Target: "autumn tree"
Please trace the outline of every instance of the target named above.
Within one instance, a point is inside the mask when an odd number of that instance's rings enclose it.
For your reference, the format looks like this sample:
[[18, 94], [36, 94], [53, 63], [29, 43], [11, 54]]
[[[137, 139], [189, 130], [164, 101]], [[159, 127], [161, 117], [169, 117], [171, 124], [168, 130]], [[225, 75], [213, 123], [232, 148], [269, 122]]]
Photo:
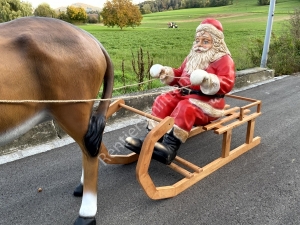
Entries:
[[113, 0], [111, 1], [107, 1], [104, 5], [104, 7], [101, 13], [101, 15], [103, 19], [103, 24], [106, 26], [110, 27], [114, 27], [115, 26], [120, 27], [121, 31], [124, 27], [130, 27], [135, 28], [133, 27], [138, 26], [141, 24], [142, 16], [138, 6], [136, 6], [130, 1], [132, 0]]
[[84, 8], [81, 7], [69, 6], [67, 8], [67, 13], [66, 13], [68, 17], [70, 20], [71, 21], [76, 23], [79, 22], [86, 22], [88, 17], [86, 12]]
[[32, 14], [32, 5], [28, 2], [22, 2], [19, 0], [0, 0], [0, 23], [10, 21], [20, 17], [29, 16], [33, 15]]
[[57, 18], [61, 20], [69, 22], [69, 18], [65, 11], [59, 11], [57, 15]]
[[35, 10], [34, 13], [35, 16], [46, 17], [50, 17], [55, 18], [56, 16], [55, 10], [51, 8], [49, 4], [45, 3], [43, 3], [39, 5], [38, 6]]

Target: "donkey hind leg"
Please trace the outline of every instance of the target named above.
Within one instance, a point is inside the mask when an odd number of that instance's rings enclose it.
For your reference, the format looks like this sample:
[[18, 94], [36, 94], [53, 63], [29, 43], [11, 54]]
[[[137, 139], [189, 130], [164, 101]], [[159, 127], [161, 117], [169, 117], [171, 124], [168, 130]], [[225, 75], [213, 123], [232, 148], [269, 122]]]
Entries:
[[[82, 172], [81, 183], [83, 182], [83, 192], [82, 204], [79, 212], [79, 216], [75, 222], [75, 225], [79, 225], [96, 224], [95, 217], [90, 218], [91, 214], [95, 215], [97, 211], [97, 207], [93, 207], [95, 205], [97, 206], [97, 184], [95, 190], [91, 189], [97, 181], [99, 161], [98, 162], [99, 149], [101, 144], [103, 132], [105, 127], [105, 116], [101, 114], [96, 114], [91, 117], [90, 120], [87, 133], [85, 135], [84, 139], [84, 143], [86, 151], [83, 155], [83, 168]], [[82, 184], [78, 186], [82, 186]], [[86, 178], [89, 177], [89, 179]]]
[[83, 191], [83, 196], [81, 206], [79, 212], [79, 216], [74, 224], [77, 225], [89, 225], [96, 224], [95, 216], [97, 211], [97, 189], [98, 167], [99, 163], [97, 155], [94, 151], [93, 158], [85, 146], [84, 139], [88, 129], [90, 122], [90, 113], [92, 108], [92, 104], [83, 103], [81, 104], [77, 104], [71, 105], [69, 104], [65, 106], [59, 106], [52, 110], [53, 117], [56, 118], [57, 123], [76, 141], [82, 150], [83, 184], [84, 184]]
[[74, 224], [75, 225], [96, 225], [96, 221], [95, 216], [97, 212], [97, 184], [98, 170], [99, 162], [97, 157], [92, 157], [87, 154], [83, 154], [83, 184], [82, 203], [79, 212], [79, 216], [76, 220]]
[[[90, 119], [88, 130], [84, 138], [84, 143], [89, 155], [92, 157], [98, 156], [99, 152], [99, 146], [101, 145], [103, 130], [104, 132], [105, 125], [106, 123], [104, 115], [100, 114], [94, 114]], [[82, 197], [83, 193], [84, 167], [82, 170], [81, 183], [74, 189], [73, 195], [77, 197]]]

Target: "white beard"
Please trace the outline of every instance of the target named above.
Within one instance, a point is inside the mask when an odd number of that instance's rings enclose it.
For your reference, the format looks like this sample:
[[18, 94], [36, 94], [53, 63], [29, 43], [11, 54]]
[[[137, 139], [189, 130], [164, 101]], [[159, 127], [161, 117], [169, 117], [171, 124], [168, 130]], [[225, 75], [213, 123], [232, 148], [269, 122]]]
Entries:
[[208, 49], [210, 50], [199, 52], [195, 52], [195, 49], [192, 49], [187, 57], [187, 62], [185, 70], [186, 70], [188, 74], [191, 74], [194, 70], [199, 69], [206, 70], [209, 65], [214, 57], [212, 56], [214, 56], [216, 52], [214, 49], [215, 48]]

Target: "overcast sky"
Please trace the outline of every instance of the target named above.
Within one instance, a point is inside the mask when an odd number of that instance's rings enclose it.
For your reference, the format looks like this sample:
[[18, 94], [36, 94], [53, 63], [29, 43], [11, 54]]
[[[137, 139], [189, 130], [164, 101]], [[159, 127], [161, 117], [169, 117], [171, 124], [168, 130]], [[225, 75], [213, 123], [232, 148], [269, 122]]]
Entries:
[[83, 3], [98, 7], [103, 7], [103, 4], [107, 1], [105, 0], [84, 0], [80, 1], [72, 0], [24, 0], [24, 2], [30, 2], [35, 9], [39, 4], [44, 3], [46, 3], [50, 5], [50, 7], [54, 9], [63, 6], [68, 6], [74, 3]]

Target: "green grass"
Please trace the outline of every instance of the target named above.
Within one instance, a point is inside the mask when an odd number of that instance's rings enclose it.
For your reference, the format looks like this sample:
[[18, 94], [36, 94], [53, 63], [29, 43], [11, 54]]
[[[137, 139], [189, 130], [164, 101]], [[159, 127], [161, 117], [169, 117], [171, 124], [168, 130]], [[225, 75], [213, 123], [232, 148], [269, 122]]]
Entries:
[[[126, 84], [132, 84], [135, 80], [135, 75], [132, 69], [132, 53], [136, 55], [141, 46], [145, 54], [148, 51], [153, 58], [154, 62], [174, 67], [179, 67], [186, 56], [189, 52], [194, 38], [196, 28], [203, 19], [207, 17], [212, 17], [220, 20], [223, 25], [226, 44], [230, 50], [238, 70], [254, 67], [260, 65], [252, 65], [247, 54], [247, 49], [253, 45], [252, 39], [264, 39], [268, 16], [269, 6], [257, 6], [257, 0], [234, 0], [234, 4], [222, 7], [204, 8], [176, 10], [143, 15], [142, 25], [134, 29], [130, 28], [123, 29], [122, 31], [118, 28], [107, 28], [100, 24], [94, 25], [85, 25], [80, 27], [92, 34], [102, 43], [110, 55], [114, 64], [116, 77], [115, 87], [119, 87], [125, 85], [121, 81], [122, 72], [121, 67], [123, 59], [125, 66], [125, 74]], [[285, 21], [289, 19], [290, 13], [300, 6], [300, 0], [277, 0], [274, 17], [273, 26], [273, 33], [279, 35], [282, 31], [282, 27]], [[172, 21], [176, 22], [179, 27], [178, 29], [169, 29], [166, 24]], [[155, 82], [153, 86], [159, 86], [160, 82]]]

